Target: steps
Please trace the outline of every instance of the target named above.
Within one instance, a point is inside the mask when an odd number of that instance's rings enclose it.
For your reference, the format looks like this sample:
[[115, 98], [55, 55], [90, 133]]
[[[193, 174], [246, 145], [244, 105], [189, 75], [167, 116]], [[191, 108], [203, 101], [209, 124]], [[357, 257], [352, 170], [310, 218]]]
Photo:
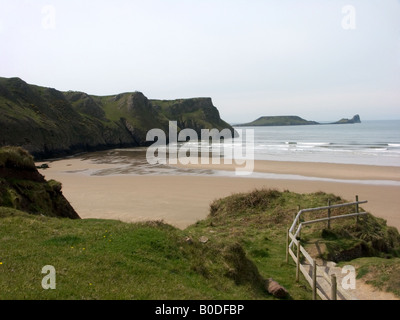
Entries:
[[[303, 209], [299, 210], [295, 216], [291, 227], [287, 230], [286, 247], [286, 263], [291, 255], [296, 264], [296, 281], [299, 281], [299, 276], [302, 272], [307, 281], [313, 289], [313, 299], [319, 297], [324, 300], [356, 300], [355, 291], [348, 289], [347, 281], [355, 281], [355, 271], [352, 275], [348, 270], [337, 267], [334, 262], [315, 261], [313, 257], [301, 246], [300, 239], [301, 231], [302, 227], [311, 224], [328, 222], [328, 228], [331, 220], [342, 219], [356, 217], [367, 214], [367, 212], [359, 212], [359, 205], [368, 201], [358, 201], [358, 195], [355, 202], [331, 205], [330, 201], [328, 201], [328, 206]], [[307, 212], [322, 211], [327, 210], [327, 217], [307, 221], [301, 220], [302, 214]], [[355, 213], [351, 213], [331, 216], [331, 209], [344, 207], [355, 206]], [[316, 268], [315, 277], [313, 277], [313, 264]], [[336, 283], [332, 282], [332, 275], [335, 275]], [[346, 284], [346, 288], [342, 288], [342, 283]], [[336, 297], [331, 295], [336, 291]], [[293, 251], [296, 246], [296, 253]], [[300, 262], [303, 260], [307, 262]], [[316, 293], [314, 290], [316, 287]]]
[[[343, 279], [348, 273], [342, 273], [342, 268], [336, 266], [335, 262], [328, 262], [320, 260], [321, 261], [317, 261], [317, 274], [316, 279], [317, 283], [317, 287], [325, 298], [321, 298], [324, 300], [332, 300], [331, 291], [331, 286], [330, 282], [325, 278], [328, 277], [329, 279], [332, 274], [336, 275], [337, 283], [337, 300], [358, 300], [354, 293], [355, 290], [349, 289], [345, 290], [342, 286]], [[312, 265], [307, 262], [302, 263], [302, 265], [311, 278], [312, 276]], [[344, 292], [345, 294], [341, 293]]]

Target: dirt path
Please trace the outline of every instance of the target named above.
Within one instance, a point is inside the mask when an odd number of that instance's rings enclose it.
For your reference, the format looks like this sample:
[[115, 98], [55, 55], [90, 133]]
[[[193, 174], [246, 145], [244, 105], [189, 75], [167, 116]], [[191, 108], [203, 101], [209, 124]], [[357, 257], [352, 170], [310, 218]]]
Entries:
[[[342, 281], [346, 282], [348, 280], [343, 278], [349, 273], [342, 273], [342, 268], [336, 266], [335, 262], [326, 261], [320, 260], [322, 259], [317, 259], [317, 278], [318, 288], [324, 295], [327, 299], [331, 299], [331, 292], [330, 283], [327, 282], [323, 276], [323, 272], [325, 272], [330, 276], [331, 274], [335, 274], [337, 279], [337, 284], [338, 288], [341, 287], [344, 292], [348, 295], [347, 299], [351, 298], [353, 300], [400, 300], [400, 298], [392, 293], [379, 290], [373, 286], [368, 284], [362, 279], [356, 279], [355, 289], [350, 289], [344, 290], [342, 285]], [[308, 274], [312, 277], [312, 267], [306, 262], [301, 265], [306, 269]], [[337, 296], [337, 300], [346, 300], [343, 296], [338, 290]]]
[[354, 294], [355, 297], [359, 300], [400, 300], [400, 298], [395, 295], [392, 293], [388, 292], [380, 291], [376, 288], [366, 283], [362, 280], [357, 280], [356, 283], [356, 288]]

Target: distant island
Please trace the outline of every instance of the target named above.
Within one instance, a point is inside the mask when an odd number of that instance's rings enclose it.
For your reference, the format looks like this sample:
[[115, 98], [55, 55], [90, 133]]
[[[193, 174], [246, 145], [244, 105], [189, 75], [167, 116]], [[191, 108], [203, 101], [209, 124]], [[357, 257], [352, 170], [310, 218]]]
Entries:
[[251, 122], [242, 124], [236, 124], [237, 127], [244, 126], [287, 126], [310, 125], [315, 125], [338, 124], [348, 124], [361, 123], [360, 116], [357, 114], [350, 119], [344, 118], [338, 121], [330, 123], [318, 123], [320, 122], [306, 120], [298, 116], [263, 116]]

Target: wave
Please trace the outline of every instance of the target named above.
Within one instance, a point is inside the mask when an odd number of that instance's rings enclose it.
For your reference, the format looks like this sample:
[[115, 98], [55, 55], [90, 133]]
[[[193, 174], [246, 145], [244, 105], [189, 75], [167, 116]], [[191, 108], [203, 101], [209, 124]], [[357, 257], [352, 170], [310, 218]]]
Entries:
[[301, 143], [297, 143], [301, 145], [314, 146], [320, 146], [329, 145], [332, 143], [326, 142], [299, 142]]

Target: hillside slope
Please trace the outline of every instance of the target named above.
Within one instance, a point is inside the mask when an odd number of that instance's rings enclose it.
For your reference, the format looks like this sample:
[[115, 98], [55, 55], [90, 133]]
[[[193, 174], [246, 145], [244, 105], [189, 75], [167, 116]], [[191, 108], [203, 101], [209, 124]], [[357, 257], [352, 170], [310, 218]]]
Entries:
[[179, 130], [187, 128], [195, 129], [199, 133], [201, 129], [208, 129], [215, 128], [219, 130], [227, 128], [233, 133], [233, 128], [221, 119], [218, 110], [212, 103], [211, 98], [200, 98], [166, 101], [150, 100], [140, 92], [125, 93], [109, 96], [95, 96], [80, 92], [61, 92], [57, 90], [28, 84], [19, 78], [0, 78], [0, 146], [10, 145], [23, 147], [38, 159], [62, 156], [82, 152], [99, 150], [117, 147], [145, 146], [154, 143], [145, 141], [148, 130], [156, 128], [164, 130], [168, 136], [168, 127], [169, 121], [177, 121]]
[[46, 181], [44, 177], [36, 169], [33, 157], [24, 150], [18, 147], [5, 147], [0, 149], [0, 207], [7, 207], [23, 211], [27, 213], [44, 216], [69, 218], [74, 219], [80, 219], [78, 214], [63, 195], [61, 190], [62, 188], [61, 183], [54, 180]]
[[252, 122], [239, 125], [240, 126], [281, 126], [302, 125], [311, 125], [318, 124], [317, 122], [313, 121], [309, 121], [302, 118], [298, 116], [264, 116], [259, 118]]

